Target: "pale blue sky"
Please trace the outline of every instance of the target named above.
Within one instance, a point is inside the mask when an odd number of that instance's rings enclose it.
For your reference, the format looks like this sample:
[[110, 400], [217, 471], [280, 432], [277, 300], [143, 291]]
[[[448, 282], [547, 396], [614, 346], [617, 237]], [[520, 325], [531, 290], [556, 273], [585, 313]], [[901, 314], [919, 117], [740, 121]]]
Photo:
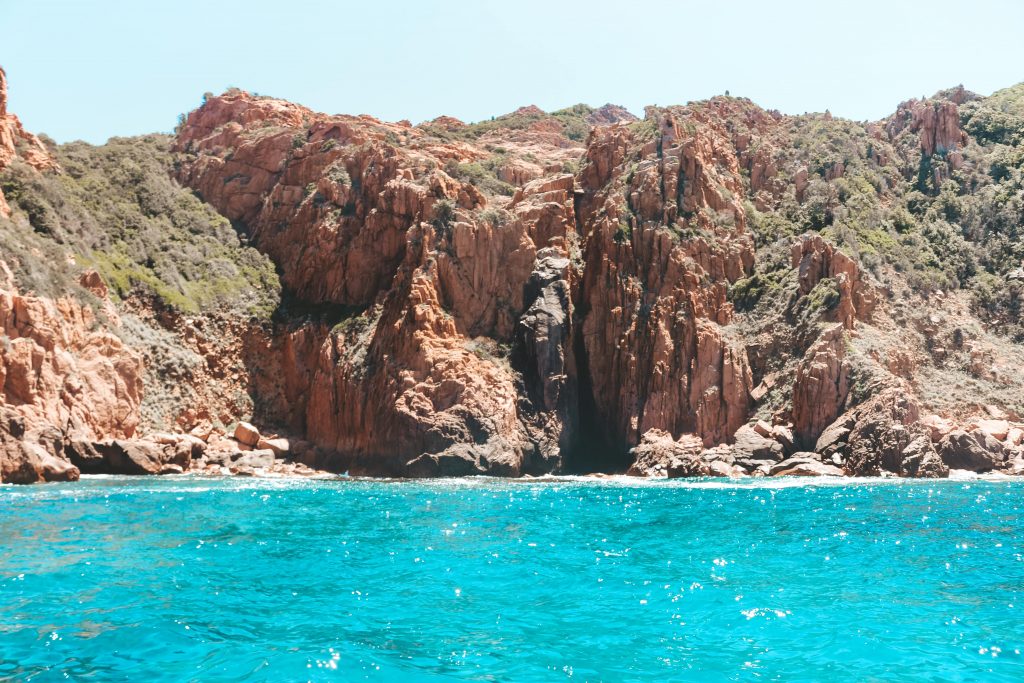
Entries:
[[417, 122], [442, 114], [478, 121], [532, 103], [549, 111], [583, 101], [597, 106], [611, 100], [641, 114], [644, 105], [684, 103], [729, 91], [788, 113], [825, 110], [854, 119], [878, 119], [893, 111], [900, 101], [960, 83], [983, 94], [1024, 80], [1024, 3], [1019, 0], [843, 1], [702, 0], [698, 2], [650, 0], [581, 2], [452, 0], [333, 2], [313, 0], [177, 0], [173, 2], [98, 0], [0, 0], [0, 61], [10, 80], [10, 108], [32, 129], [63, 141], [79, 138], [99, 143], [108, 137], [172, 129], [179, 113], [197, 107], [203, 93], [233, 86], [289, 99], [331, 113], [367, 113], [389, 120], [408, 119]]

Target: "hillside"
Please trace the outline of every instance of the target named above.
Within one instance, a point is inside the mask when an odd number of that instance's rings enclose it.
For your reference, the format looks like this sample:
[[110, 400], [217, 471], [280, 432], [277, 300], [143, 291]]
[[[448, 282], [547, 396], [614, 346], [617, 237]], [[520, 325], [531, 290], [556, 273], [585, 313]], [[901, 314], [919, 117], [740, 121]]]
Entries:
[[[241, 418], [291, 437], [291, 458], [333, 471], [400, 476], [622, 472], [676, 476], [799, 473], [942, 476], [952, 469], [1022, 471], [1024, 351], [1019, 309], [1024, 270], [1024, 85], [981, 98], [960, 87], [903, 103], [883, 122], [852, 122], [827, 113], [787, 116], [733, 96], [647, 111], [640, 121], [618, 106], [576, 106], [548, 114], [532, 106], [476, 125], [445, 117], [418, 125], [321, 114], [292, 103], [235, 90], [213, 97], [183, 119], [175, 135], [113, 140], [99, 147], [28, 140], [0, 158], [0, 185], [9, 207], [1, 229], [10, 297], [80, 308], [98, 333], [121, 345], [118, 415], [85, 428], [67, 424], [67, 412], [86, 421], [67, 387], [74, 359], [95, 355], [88, 344], [34, 341], [51, 377], [4, 345], [3, 403], [27, 420], [91, 442], [169, 430], [229, 449], [233, 425]], [[32, 336], [7, 318], [7, 339]], [[83, 391], [107, 395], [98, 378]]]

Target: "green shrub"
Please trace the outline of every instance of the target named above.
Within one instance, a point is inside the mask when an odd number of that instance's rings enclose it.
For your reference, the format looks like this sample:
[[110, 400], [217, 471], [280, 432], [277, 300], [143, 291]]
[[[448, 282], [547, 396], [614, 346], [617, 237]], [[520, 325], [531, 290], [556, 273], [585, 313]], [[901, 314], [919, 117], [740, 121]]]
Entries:
[[447, 231], [455, 220], [456, 214], [456, 206], [451, 200], [443, 199], [436, 202], [433, 207], [432, 222], [435, 228], [442, 232]]
[[[64, 254], [56, 261], [62, 269], [69, 253], [83, 265], [95, 268], [106, 280], [114, 297], [125, 298], [137, 293], [152, 296], [165, 305], [187, 313], [210, 309], [266, 317], [278, 305], [280, 286], [271, 261], [254, 250], [243, 245], [229, 222], [172, 179], [173, 163], [168, 136], [152, 135], [133, 138], [114, 138], [101, 147], [75, 141], [55, 149], [64, 174], [38, 174], [22, 164], [13, 164], [0, 174], [0, 185], [15, 211], [13, 228], [3, 230], [5, 247], [18, 254], [48, 244], [60, 246]], [[72, 289], [73, 274], [60, 276], [48, 265], [54, 288]], [[16, 229], [20, 220], [42, 239], [33, 239], [27, 230]], [[20, 273], [25, 280], [32, 280], [27, 268]]]
[[500, 180], [495, 176], [496, 166], [492, 161], [490, 169], [478, 162], [462, 163], [452, 160], [446, 164], [445, 170], [448, 175], [461, 181], [470, 183], [487, 194], [513, 195], [515, 190], [513, 186]]

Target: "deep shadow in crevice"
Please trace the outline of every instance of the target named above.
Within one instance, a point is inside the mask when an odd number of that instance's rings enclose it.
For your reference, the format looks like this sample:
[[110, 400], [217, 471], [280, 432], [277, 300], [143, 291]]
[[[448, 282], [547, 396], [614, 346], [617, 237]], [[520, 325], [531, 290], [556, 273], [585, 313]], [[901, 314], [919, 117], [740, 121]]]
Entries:
[[582, 333], [582, 316], [576, 321], [577, 328], [573, 344], [577, 374], [578, 426], [572, 446], [568, 450], [564, 466], [567, 474], [580, 474], [603, 473], [610, 474], [625, 473], [632, 461], [624, 443], [610, 435], [607, 422], [599, 413], [594, 395], [587, 354]]

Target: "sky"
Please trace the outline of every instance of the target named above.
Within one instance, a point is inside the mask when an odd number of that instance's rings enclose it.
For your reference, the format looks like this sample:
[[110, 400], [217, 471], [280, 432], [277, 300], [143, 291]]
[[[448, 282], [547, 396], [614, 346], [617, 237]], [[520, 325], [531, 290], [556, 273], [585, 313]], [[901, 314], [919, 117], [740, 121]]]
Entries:
[[899, 102], [959, 84], [984, 95], [1024, 80], [1024, 3], [1020, 0], [925, 1], [681, 0], [512, 0], [415, 0], [411, 1], [237, 0], [0, 0], [0, 61], [9, 79], [9, 110], [19, 115], [28, 130], [46, 133], [59, 142], [80, 139], [99, 144], [111, 136], [172, 130], [180, 114], [198, 106], [205, 91], [217, 93], [233, 86], [298, 102], [321, 112], [375, 115], [386, 120], [408, 119], [415, 123], [445, 114], [469, 121], [484, 120], [532, 103], [548, 111], [582, 102], [597, 106], [611, 101], [641, 115], [646, 104], [680, 104], [729, 92], [786, 113], [829, 110], [835, 115], [861, 120], [876, 120], [891, 113]]

